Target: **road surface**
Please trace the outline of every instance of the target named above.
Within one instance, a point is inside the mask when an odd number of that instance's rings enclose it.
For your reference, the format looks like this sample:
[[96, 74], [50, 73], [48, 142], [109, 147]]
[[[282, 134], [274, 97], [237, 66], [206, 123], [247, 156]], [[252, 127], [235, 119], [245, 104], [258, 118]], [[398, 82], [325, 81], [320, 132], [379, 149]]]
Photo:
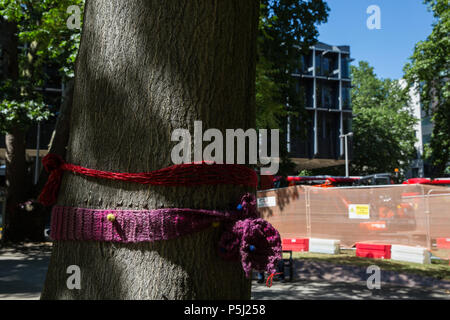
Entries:
[[[337, 299], [341, 300], [356, 299], [450, 299], [450, 291], [444, 288], [422, 288], [415, 286], [403, 286], [381, 283], [381, 289], [368, 290], [366, 282], [360, 281], [351, 281], [343, 282], [320, 279], [310, 280], [306, 279], [283, 283], [274, 282], [270, 288], [263, 284], [259, 284], [254, 280], [252, 288], [252, 299], [264, 300], [266, 299], [275, 300], [279, 299], [288, 300], [311, 299]], [[47, 245], [32, 246], [4, 249], [0, 249], [0, 300], [14, 300], [29, 299], [38, 300], [43, 286], [50, 257], [51, 247]]]

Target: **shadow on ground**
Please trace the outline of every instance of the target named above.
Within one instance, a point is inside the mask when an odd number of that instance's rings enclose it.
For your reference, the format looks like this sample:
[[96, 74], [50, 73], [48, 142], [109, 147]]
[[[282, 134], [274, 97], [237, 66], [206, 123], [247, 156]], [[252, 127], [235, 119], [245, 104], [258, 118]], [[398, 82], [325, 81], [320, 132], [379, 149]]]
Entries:
[[450, 299], [450, 293], [441, 290], [423, 289], [381, 284], [381, 289], [368, 289], [365, 282], [352, 283], [344, 282], [312, 281], [295, 281], [286, 283], [275, 283], [270, 288], [262, 284], [253, 283], [252, 290], [252, 299], [257, 300], [398, 300], [407, 299], [411, 300], [418, 299], [423, 300], [446, 299]]
[[50, 257], [51, 251], [51, 245], [45, 244], [38, 244], [36, 245], [24, 245], [4, 246], [0, 248], [0, 299], [38, 299], [44, 283]]
[[[252, 284], [252, 300], [383, 300], [421, 299], [425, 300], [444, 299], [450, 299], [450, 291], [445, 287], [439, 287], [433, 282], [427, 282], [428, 288], [417, 286], [417, 280], [411, 281], [410, 275], [403, 280], [401, 285], [389, 282], [393, 279], [385, 274], [381, 278], [381, 289], [367, 289], [367, 281], [359, 281], [368, 277], [366, 273], [354, 267], [333, 266], [328, 264], [302, 261], [296, 265], [296, 279], [292, 282], [274, 282], [270, 288], [263, 284], [259, 284], [254, 280]], [[51, 252], [51, 244], [37, 244], [33, 245], [21, 245], [4, 247], [0, 247], [0, 300], [9, 299], [39, 299], [45, 280]], [[302, 281], [297, 279], [303, 277]]]

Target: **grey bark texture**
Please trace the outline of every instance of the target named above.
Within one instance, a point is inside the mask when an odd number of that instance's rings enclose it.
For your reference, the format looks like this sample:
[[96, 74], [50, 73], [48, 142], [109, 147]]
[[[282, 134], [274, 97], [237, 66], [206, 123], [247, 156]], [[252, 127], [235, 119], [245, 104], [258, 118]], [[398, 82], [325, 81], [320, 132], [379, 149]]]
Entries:
[[[25, 201], [29, 191], [28, 188], [26, 158], [25, 133], [23, 128], [15, 127], [17, 128], [11, 128], [5, 136], [6, 156], [6, 180], [7, 196], [5, 216], [5, 229], [3, 233], [2, 241], [23, 241], [27, 236], [27, 230], [30, 225], [30, 221], [24, 220], [18, 206], [20, 202]], [[2, 32], [0, 36], [0, 45], [2, 46], [3, 54], [2, 76], [6, 79], [10, 79], [14, 84], [18, 81], [19, 73], [17, 26], [15, 22], [9, 22], [0, 17], [0, 25]]]
[[2, 241], [13, 242], [23, 241], [29, 236], [30, 224], [32, 224], [29, 218], [28, 221], [19, 208], [19, 203], [24, 202], [27, 198], [29, 182], [27, 179], [27, 170], [25, 154], [25, 132], [20, 128], [15, 128], [5, 135], [6, 155], [6, 177], [7, 197], [5, 215], [5, 227]]
[[[171, 0], [167, 1], [131, 0], [87, 0], [81, 45], [77, 62], [70, 136], [66, 158], [67, 162], [95, 169], [120, 172], [143, 172], [155, 170], [172, 165], [170, 154], [175, 142], [170, 142], [172, 131], [177, 128], [189, 128], [192, 132], [195, 119], [203, 121], [203, 129], [251, 128], [255, 126], [255, 104], [254, 97], [256, 41], [259, 0]], [[216, 249], [222, 226], [173, 240], [151, 243], [127, 244], [88, 242], [55, 242], [45, 285], [40, 299], [249, 299], [251, 283], [245, 277], [239, 262], [225, 262], [218, 257]], [[65, 173], [58, 200], [59, 205], [91, 208], [146, 209], [169, 207], [215, 209], [233, 209], [244, 192], [255, 190], [234, 186], [178, 187], [155, 187], [95, 179]], [[70, 265], [78, 265], [81, 270], [81, 290], [68, 290], [66, 283], [69, 276], [66, 271]]]

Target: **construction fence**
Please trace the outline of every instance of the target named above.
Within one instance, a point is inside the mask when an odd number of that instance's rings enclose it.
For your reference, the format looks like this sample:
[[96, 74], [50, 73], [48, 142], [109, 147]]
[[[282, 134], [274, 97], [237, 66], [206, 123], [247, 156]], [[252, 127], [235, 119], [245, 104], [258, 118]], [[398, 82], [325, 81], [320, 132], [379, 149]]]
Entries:
[[365, 242], [395, 244], [400, 244], [425, 247], [431, 250], [438, 239], [450, 238], [450, 187], [415, 184], [416, 185], [405, 185], [326, 188], [306, 186], [294, 186], [286, 188], [258, 191], [258, 208], [263, 218], [267, 220], [279, 231], [282, 238], [316, 238], [340, 240], [342, 246], [351, 247], [357, 242]]

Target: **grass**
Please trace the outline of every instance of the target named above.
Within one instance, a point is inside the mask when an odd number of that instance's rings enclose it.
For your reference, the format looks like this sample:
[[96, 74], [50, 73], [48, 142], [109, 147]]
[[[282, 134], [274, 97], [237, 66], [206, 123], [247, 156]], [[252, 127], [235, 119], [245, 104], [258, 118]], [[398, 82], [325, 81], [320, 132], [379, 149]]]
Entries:
[[[426, 265], [415, 263], [403, 262], [391, 260], [364, 258], [356, 257], [355, 250], [341, 250], [341, 254], [334, 255], [306, 252], [293, 252], [293, 259], [310, 260], [321, 261], [331, 263], [337, 265], [349, 265], [363, 267], [367, 267], [374, 264], [380, 267], [381, 270], [390, 271], [401, 273], [417, 274], [426, 277], [430, 277], [441, 280], [446, 280], [450, 281], [450, 266], [448, 260], [438, 260], [432, 259], [430, 264]], [[284, 258], [288, 258], [289, 254], [284, 254]]]

